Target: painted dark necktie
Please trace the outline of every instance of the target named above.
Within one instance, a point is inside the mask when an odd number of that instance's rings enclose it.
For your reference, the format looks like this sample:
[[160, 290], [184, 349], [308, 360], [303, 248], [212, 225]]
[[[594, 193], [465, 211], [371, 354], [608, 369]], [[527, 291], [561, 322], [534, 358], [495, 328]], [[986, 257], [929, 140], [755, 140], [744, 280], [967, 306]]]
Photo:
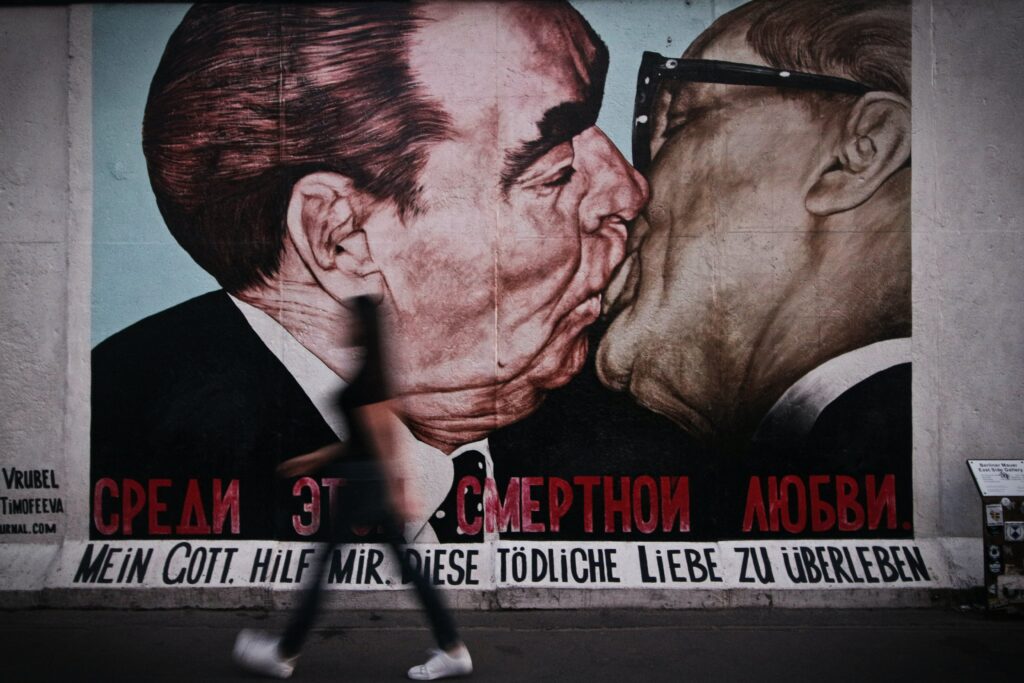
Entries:
[[[453, 458], [454, 475], [452, 485], [445, 500], [431, 516], [428, 522], [434, 530], [440, 543], [451, 543], [482, 542], [484, 537], [482, 524], [475, 523], [483, 518], [483, 493], [486, 468], [484, 454], [471, 449]], [[460, 486], [464, 489], [463, 504], [463, 519], [480, 528], [478, 533], [467, 533], [466, 524], [460, 531], [458, 503], [458, 491]], [[475, 479], [478, 485], [468, 486], [466, 477]]]

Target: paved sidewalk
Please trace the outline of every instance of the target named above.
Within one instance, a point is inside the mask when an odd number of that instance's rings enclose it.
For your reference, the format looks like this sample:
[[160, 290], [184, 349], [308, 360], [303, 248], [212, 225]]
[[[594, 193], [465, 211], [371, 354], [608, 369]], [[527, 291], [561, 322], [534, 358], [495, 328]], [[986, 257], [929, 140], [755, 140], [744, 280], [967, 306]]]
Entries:
[[[951, 610], [762, 610], [712, 611], [560, 611], [462, 612], [457, 616], [476, 663], [475, 681], [729, 681], [843, 682], [916, 681], [1024, 681], [1024, 620]], [[281, 628], [283, 613], [185, 610], [150, 611], [22, 610], [0, 612], [0, 681], [236, 681], [255, 680], [233, 669], [229, 654], [235, 633], [242, 627]], [[418, 662], [431, 641], [418, 612], [328, 612], [320, 622], [295, 673], [294, 681], [402, 681], [407, 667]]]

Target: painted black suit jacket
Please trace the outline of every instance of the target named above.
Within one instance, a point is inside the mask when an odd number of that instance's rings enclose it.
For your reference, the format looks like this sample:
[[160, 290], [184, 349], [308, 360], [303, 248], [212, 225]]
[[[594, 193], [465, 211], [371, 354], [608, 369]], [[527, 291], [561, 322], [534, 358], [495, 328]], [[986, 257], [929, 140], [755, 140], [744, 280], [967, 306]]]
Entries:
[[[624, 477], [687, 476], [690, 490], [691, 527], [689, 533], [604, 533], [601, 528], [603, 503], [595, 502], [595, 532], [585, 533], [578, 513], [566, 517], [559, 534], [503, 534], [505, 538], [577, 540], [646, 540], [703, 541], [752, 538], [837, 537], [904, 537], [912, 535], [912, 481], [911, 364], [900, 364], [870, 376], [841, 394], [823, 410], [808, 433], [799, 440], [760, 444], [738, 452], [698, 443], [669, 420], [639, 407], [628, 394], [611, 392], [599, 384], [591, 357], [583, 372], [562, 389], [552, 392], [536, 413], [490, 436], [499, 491], [504, 491], [509, 477], [558, 476], [569, 480], [578, 475], [611, 476], [616, 484]], [[830, 478], [822, 493], [831, 495], [837, 476], [854, 477], [862, 486], [866, 476], [895, 478], [899, 515], [896, 528], [845, 532], [761, 533], [742, 530], [751, 477], [782, 477], [793, 474], [807, 482], [811, 475], [826, 475]], [[539, 516], [543, 520], [548, 504], [542, 500]]]
[[[168, 503], [161, 522], [177, 525], [190, 478], [195, 480], [205, 501], [212, 495], [213, 479], [220, 479], [224, 488], [231, 479], [239, 480], [241, 530], [235, 538], [295, 538], [290, 519], [295, 507], [289, 484], [274, 478], [274, 467], [281, 461], [332, 442], [336, 437], [296, 381], [263, 343], [225, 292], [217, 291], [200, 296], [139, 321], [97, 345], [92, 355], [91, 479], [112, 478], [123, 490], [123, 479], [133, 479], [147, 487], [152, 480], [167, 479], [172, 484], [158, 488], [160, 497]], [[127, 534], [121, 528], [114, 537], [155, 538], [145, 512], [136, 517]], [[106, 500], [104, 512], [120, 511], [121, 501]], [[92, 537], [100, 537], [93, 524]]]
[[[907, 537], [913, 535], [912, 437], [911, 362], [898, 364], [868, 376], [842, 393], [824, 407], [807, 433], [799, 436], [763, 439], [755, 442], [746, 457], [740, 473], [725, 484], [732, 490], [726, 495], [744, 500], [751, 475], [782, 477], [793, 473], [807, 480], [808, 475], [825, 475], [831, 478], [823, 488], [823, 498], [833, 500], [836, 476], [852, 477], [862, 490], [869, 475], [877, 482], [890, 475], [894, 480], [898, 517], [895, 528], [863, 529], [840, 534], [833, 531], [820, 534], [808, 533], [808, 537]], [[755, 538], [774, 534], [744, 534]]]
[[[131, 479], [147, 488], [154, 479], [171, 482], [157, 493], [167, 508], [160, 521], [173, 527], [179, 520], [189, 481], [194, 479], [208, 501], [216, 478], [223, 488], [234, 478], [240, 484], [241, 530], [235, 538], [275, 538], [300, 540], [292, 528], [291, 515], [301, 512], [302, 499], [292, 495], [291, 483], [274, 478], [276, 464], [329, 443], [336, 437], [293, 377], [266, 347], [224, 291], [217, 291], [194, 298], [138, 322], [100, 343], [93, 352], [91, 480], [113, 479], [123, 495], [124, 480]], [[499, 490], [504, 491], [510, 477], [639, 476], [678, 476], [701, 471], [706, 460], [694, 455], [695, 446], [668, 420], [637, 407], [627, 395], [608, 391], [598, 383], [591, 359], [584, 371], [566, 387], [551, 394], [537, 413], [490, 436]], [[598, 539], [582, 532], [581, 509], [566, 517], [560, 532], [530, 538]], [[112, 537], [156, 538], [144, 511], [126, 529], [120, 528]], [[106, 497], [101, 507], [106, 521], [124, 502]], [[326, 527], [317, 534], [301, 540], [326, 539]], [[604, 538], [626, 537], [622, 534], [598, 534]], [[174, 529], [174, 536], [192, 536]], [[92, 537], [101, 537], [93, 524]]]
[[[157, 519], [177, 536], [195, 535], [176, 530], [189, 482], [194, 479], [208, 510], [214, 479], [239, 481], [241, 529], [236, 538], [324, 539], [327, 525], [316, 536], [297, 537], [291, 519], [305, 501], [292, 495], [291, 482], [276, 479], [273, 470], [279, 462], [327, 444], [336, 438], [300, 386], [262, 342], [224, 291], [197, 297], [138, 322], [97, 345], [93, 353], [91, 484], [106, 477], [116, 482], [122, 498], [102, 500], [104, 519], [123, 510], [125, 480], [133, 480], [146, 490], [156, 480], [158, 497], [167, 508]], [[742, 457], [709, 453], [666, 419], [638, 407], [627, 394], [608, 391], [597, 381], [592, 355], [583, 371], [567, 386], [551, 393], [536, 413], [489, 436], [499, 492], [504, 492], [512, 477], [598, 477], [617, 486], [641, 476], [689, 478], [692, 529], [686, 533], [604, 532], [601, 499], [594, 506], [596, 532], [584, 532], [584, 510], [578, 503], [563, 520], [559, 533], [521, 534], [523, 540], [560, 539], [708, 540], [744, 537], [738, 530], [750, 475], [897, 473], [901, 500], [910, 501], [910, 429], [909, 366], [892, 369], [851, 390], [823, 413], [805, 445]], [[158, 538], [144, 509], [125, 530], [120, 524], [114, 537]], [[92, 537], [104, 537], [92, 526]]]
[[[584, 507], [577, 487], [575, 504], [561, 522], [558, 533], [503, 534], [503, 538], [520, 538], [524, 540], [661, 540], [686, 541], [712, 539], [720, 526], [715, 518], [714, 501], [719, 461], [667, 418], [640, 407], [628, 393], [608, 390], [600, 383], [595, 368], [595, 351], [601, 331], [600, 324], [591, 329], [590, 353], [584, 369], [565, 386], [549, 393], [537, 411], [518, 422], [492, 433], [489, 440], [496, 474], [497, 489], [504, 492], [510, 477], [559, 477], [571, 482], [576, 477], [601, 477], [602, 489], [595, 494], [592, 507], [593, 531], [584, 531]], [[660, 485], [662, 476], [673, 479], [672, 487], [680, 477], [687, 477], [690, 494], [690, 531], [657, 531], [647, 534], [639, 533], [635, 526], [626, 533], [616, 517], [611, 533], [604, 530], [604, 484], [612, 484], [615, 497], [620, 497], [622, 485], [632, 486], [638, 477], [651, 477]], [[541, 500], [537, 519], [549, 519], [547, 498]]]

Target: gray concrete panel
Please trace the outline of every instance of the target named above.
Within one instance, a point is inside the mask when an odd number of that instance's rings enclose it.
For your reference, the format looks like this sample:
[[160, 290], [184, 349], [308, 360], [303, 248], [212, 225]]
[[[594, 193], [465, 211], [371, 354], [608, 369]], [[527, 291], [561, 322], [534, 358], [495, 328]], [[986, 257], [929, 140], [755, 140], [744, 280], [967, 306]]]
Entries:
[[980, 534], [980, 504], [964, 463], [967, 458], [1020, 458], [1024, 436], [1024, 413], [1019, 409], [1024, 372], [1020, 344], [1024, 330], [1024, 273], [1019, 266], [1021, 250], [1024, 136], [1019, 127], [1019, 109], [1024, 98], [1024, 83], [1020, 77], [1024, 56], [1019, 39], [1024, 7], [1018, 2], [961, 3], [946, 0], [914, 3], [914, 182], [913, 201], [915, 490], [920, 532], [952, 536]]
[[4, 160], [0, 170], [0, 242], [63, 242], [66, 232], [67, 190], [67, 8], [23, 8], [0, 9], [0, 92], [4, 93], [0, 106], [0, 152]]

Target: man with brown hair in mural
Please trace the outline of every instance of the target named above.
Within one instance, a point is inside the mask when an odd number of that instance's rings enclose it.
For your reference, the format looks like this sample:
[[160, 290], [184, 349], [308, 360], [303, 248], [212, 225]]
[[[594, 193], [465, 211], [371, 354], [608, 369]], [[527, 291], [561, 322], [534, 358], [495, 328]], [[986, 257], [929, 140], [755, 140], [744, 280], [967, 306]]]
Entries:
[[[447, 498], [459, 458], [471, 453], [477, 470], [491, 472], [487, 434], [534, 411], [545, 392], [570, 380], [586, 358], [585, 330], [598, 316], [603, 290], [624, 253], [626, 226], [646, 200], [647, 186], [595, 124], [603, 93], [608, 49], [577, 12], [564, 3], [432, 3], [323, 6], [194, 6], [171, 37], [150, 89], [142, 140], [157, 203], [175, 239], [223, 288], [140, 321], [100, 344], [93, 354], [92, 476], [94, 481], [93, 533], [153, 538], [169, 532], [144, 513], [118, 522], [111, 511], [119, 481], [138, 487], [157, 481], [170, 517], [182, 508], [186, 481], [223, 487], [236, 481], [242, 514], [229, 533], [248, 538], [324, 538], [324, 529], [292, 526], [303, 505], [288, 482], [274, 484], [271, 473], [280, 462], [346, 437], [346, 426], [334, 408], [336, 395], [357, 365], [345, 301], [362, 293], [380, 301], [383, 323], [400, 351], [392, 373], [405, 410], [399, 430], [420, 512], [406, 527], [409, 540], [430, 541], [456, 529], [435, 510]], [[192, 523], [169, 533], [204, 533]]]
[[907, 493], [910, 485], [910, 6], [905, 0], [756, 0], [724, 15], [692, 43], [681, 59], [647, 54], [640, 80], [633, 160], [650, 180], [652, 198], [630, 237], [627, 258], [609, 290], [607, 304], [612, 321], [598, 351], [598, 371], [608, 387], [627, 390], [643, 405], [672, 419], [687, 432], [727, 453], [746, 452], [816, 472], [903, 470]]

